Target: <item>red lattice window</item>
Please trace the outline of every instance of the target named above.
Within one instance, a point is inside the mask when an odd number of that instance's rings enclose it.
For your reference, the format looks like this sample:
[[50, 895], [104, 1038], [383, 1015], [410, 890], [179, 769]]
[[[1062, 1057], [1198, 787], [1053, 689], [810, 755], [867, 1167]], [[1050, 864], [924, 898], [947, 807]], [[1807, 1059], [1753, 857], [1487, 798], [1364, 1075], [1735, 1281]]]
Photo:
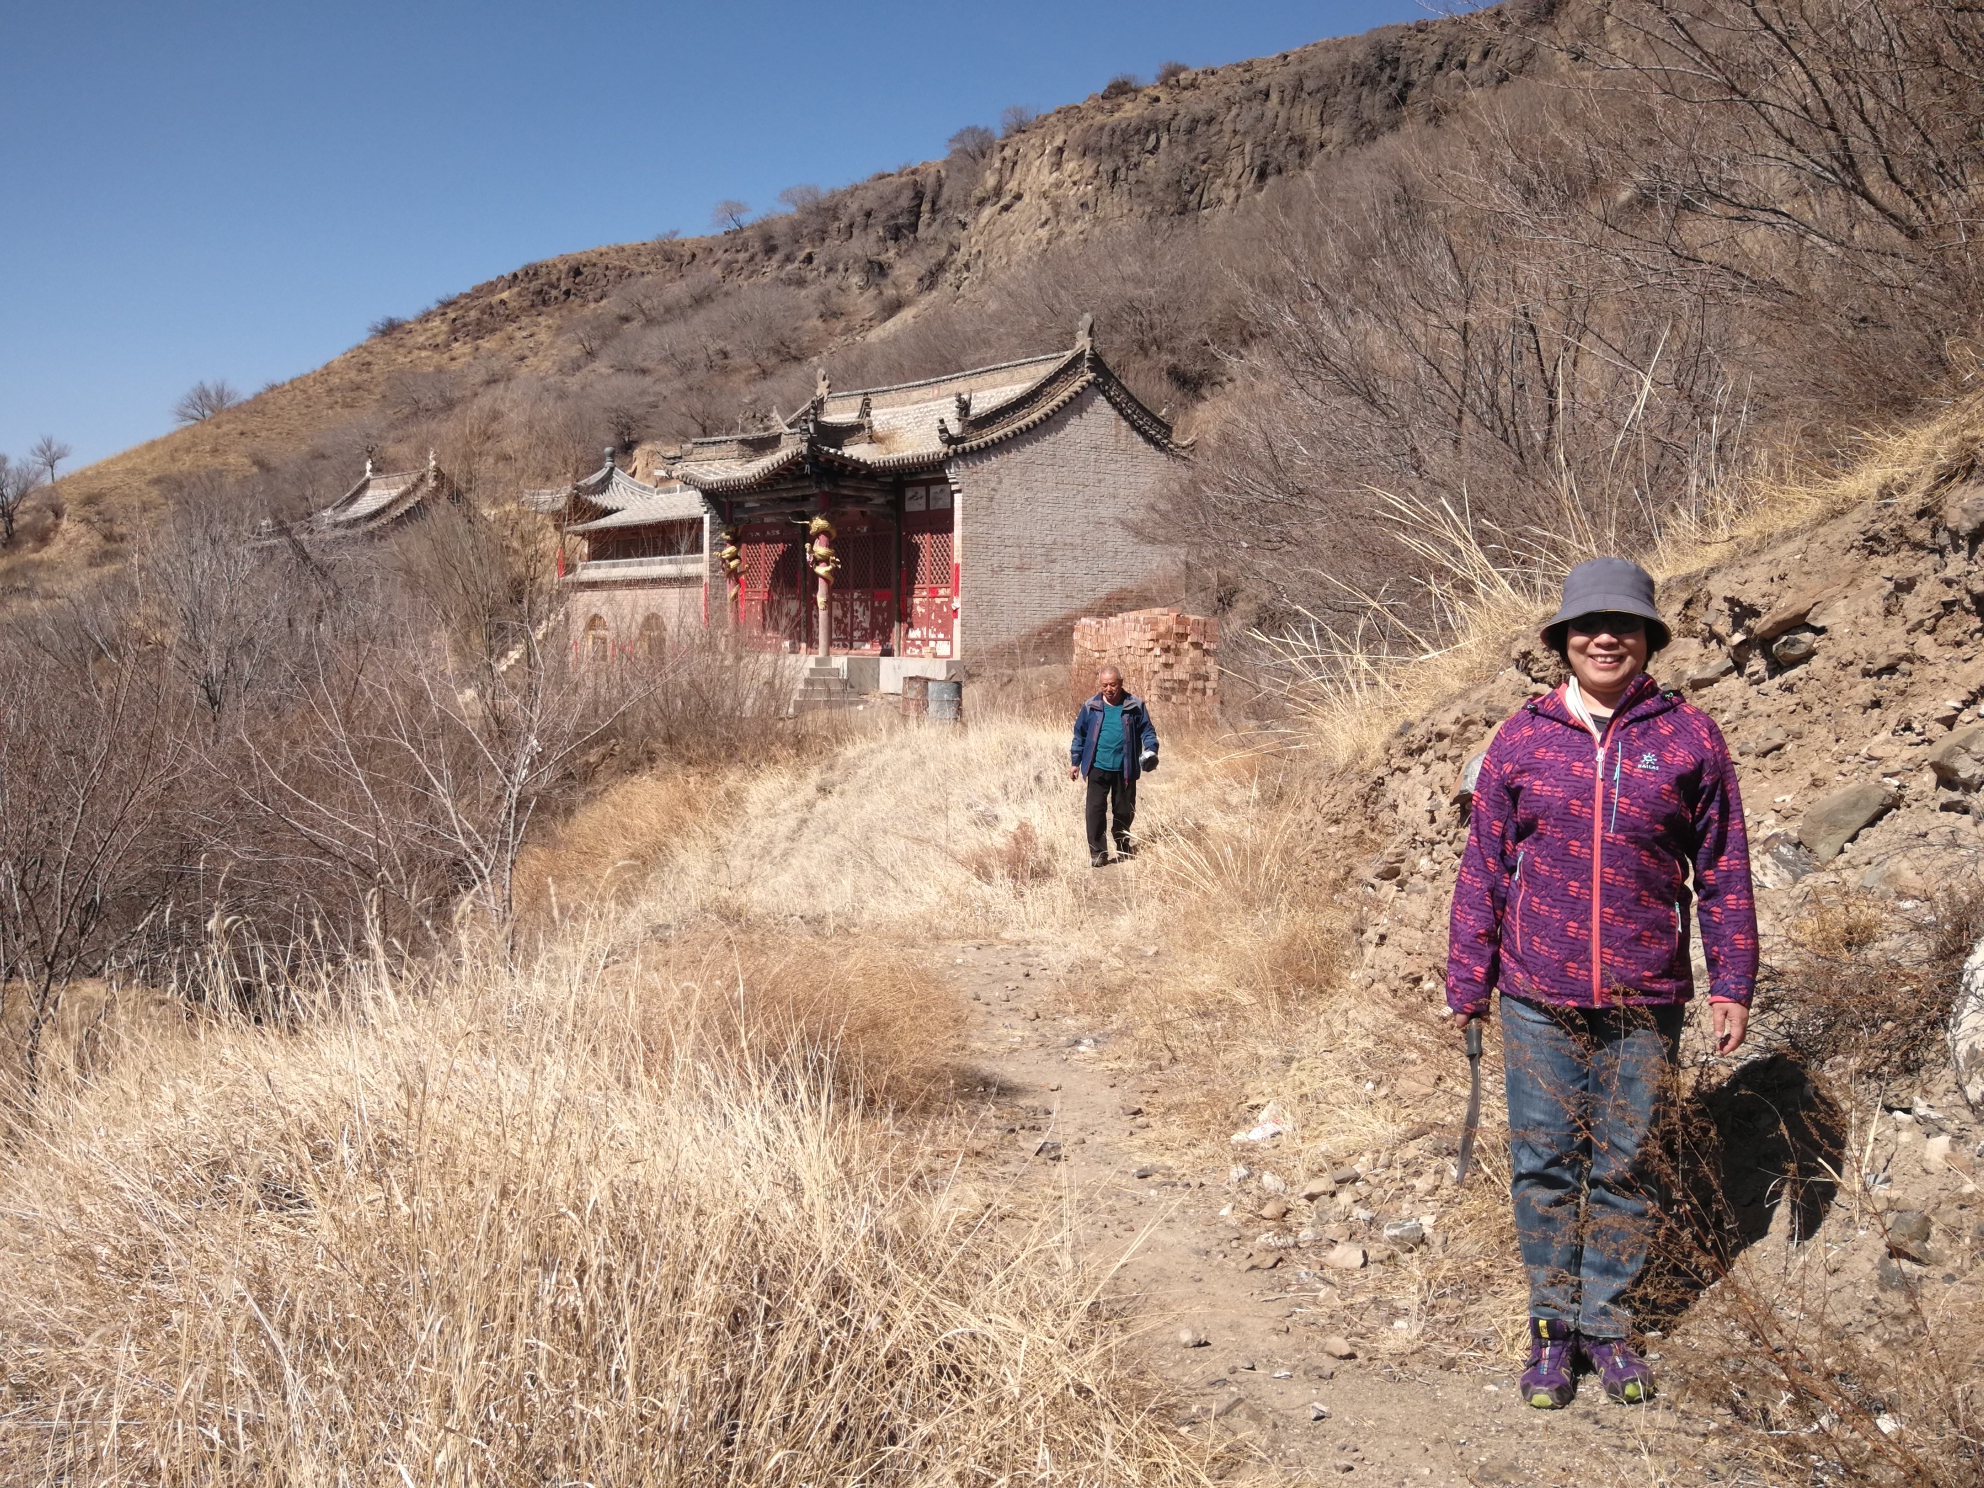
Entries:
[[847, 534], [838, 547], [843, 567], [836, 581], [838, 585], [855, 590], [893, 590], [891, 574], [892, 544], [887, 532], [855, 531]]
[[905, 544], [913, 550], [906, 557], [905, 567], [910, 573], [910, 583], [917, 588], [950, 588], [952, 580], [953, 533], [948, 530], [929, 532], [913, 532], [905, 535]]

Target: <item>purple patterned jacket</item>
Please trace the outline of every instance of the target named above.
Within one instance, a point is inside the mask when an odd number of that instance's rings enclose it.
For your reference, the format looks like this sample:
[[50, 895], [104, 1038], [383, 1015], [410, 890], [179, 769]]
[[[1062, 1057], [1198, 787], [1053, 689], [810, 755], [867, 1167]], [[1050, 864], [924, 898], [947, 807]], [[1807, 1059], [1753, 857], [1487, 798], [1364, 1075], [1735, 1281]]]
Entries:
[[1600, 751], [1590, 730], [1571, 713], [1562, 688], [1531, 702], [1503, 723], [1489, 748], [1476, 784], [1470, 833], [1452, 905], [1446, 1001], [1457, 1014], [1484, 1015], [1494, 989], [1533, 1002], [1585, 1006], [1684, 1002], [1693, 992], [1689, 947], [1690, 865], [1714, 1001], [1750, 1002], [1758, 963], [1758, 940], [1745, 827], [1734, 767], [1719, 728], [1707, 715], [1643, 674], [1630, 685]]

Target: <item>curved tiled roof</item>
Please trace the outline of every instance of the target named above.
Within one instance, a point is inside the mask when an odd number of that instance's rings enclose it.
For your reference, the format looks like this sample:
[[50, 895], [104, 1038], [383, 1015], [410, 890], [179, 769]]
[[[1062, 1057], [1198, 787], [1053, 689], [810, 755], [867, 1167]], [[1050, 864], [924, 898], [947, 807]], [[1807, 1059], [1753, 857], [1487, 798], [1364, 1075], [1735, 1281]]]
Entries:
[[618, 509], [603, 517], [568, 527], [567, 532], [581, 534], [658, 522], [701, 519], [706, 511], [701, 492], [688, 486], [677, 484], [661, 488], [647, 487], [628, 477], [625, 487], [639, 486], [647, 495], [628, 500]]
[[431, 494], [453, 494], [452, 482], [433, 464], [412, 471], [374, 474], [368, 464], [367, 473], [337, 501], [307, 518], [298, 530], [311, 535], [345, 535], [373, 531], [385, 527], [414, 510]]
[[887, 472], [928, 467], [996, 445], [1043, 424], [1093, 386], [1148, 443], [1175, 455], [1187, 448], [1173, 440], [1171, 426], [1137, 399], [1084, 338], [1073, 350], [915, 382], [816, 397], [804, 410], [773, 432], [696, 440], [670, 474], [709, 495], [746, 492], [809, 462], [854, 471]]

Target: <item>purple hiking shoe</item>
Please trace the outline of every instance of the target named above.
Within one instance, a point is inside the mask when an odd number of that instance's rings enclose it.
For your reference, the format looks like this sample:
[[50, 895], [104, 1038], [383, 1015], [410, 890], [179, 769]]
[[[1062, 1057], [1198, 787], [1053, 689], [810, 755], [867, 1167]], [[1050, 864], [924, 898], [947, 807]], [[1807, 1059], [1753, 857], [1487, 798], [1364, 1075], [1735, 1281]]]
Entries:
[[1555, 1319], [1531, 1318], [1530, 1323], [1530, 1362], [1520, 1379], [1520, 1390], [1525, 1403], [1539, 1409], [1560, 1409], [1570, 1404], [1576, 1395], [1576, 1382], [1573, 1369], [1576, 1334], [1569, 1324]]
[[1653, 1371], [1626, 1340], [1620, 1339], [1597, 1339], [1582, 1337], [1579, 1341], [1580, 1350], [1589, 1366], [1600, 1378], [1610, 1399], [1621, 1404], [1643, 1404], [1656, 1394]]

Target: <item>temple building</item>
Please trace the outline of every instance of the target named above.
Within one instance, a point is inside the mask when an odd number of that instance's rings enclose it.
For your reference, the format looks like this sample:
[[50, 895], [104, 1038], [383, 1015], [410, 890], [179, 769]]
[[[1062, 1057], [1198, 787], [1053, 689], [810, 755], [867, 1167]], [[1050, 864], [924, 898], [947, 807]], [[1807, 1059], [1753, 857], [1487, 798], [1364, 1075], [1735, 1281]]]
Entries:
[[439, 467], [431, 450], [425, 468], [395, 473], [376, 473], [368, 456], [363, 477], [337, 501], [311, 515], [297, 531], [304, 537], [340, 537], [380, 533], [421, 518], [432, 500], [455, 502], [461, 499], [456, 483]]
[[736, 627], [767, 648], [832, 657], [840, 675], [865, 689], [899, 690], [901, 675], [948, 676], [967, 657], [984, 657], [1148, 577], [1171, 555], [1134, 529], [1184, 452], [1169, 424], [1142, 404], [1102, 361], [1085, 316], [1075, 346], [1067, 351], [899, 385], [838, 392], [822, 373], [811, 401], [769, 430], [695, 440], [661, 461], [653, 485], [635, 479], [613, 462], [564, 490], [528, 493], [525, 504], [558, 517], [587, 550], [565, 576], [575, 643], [596, 657], [641, 650], [684, 622]]

